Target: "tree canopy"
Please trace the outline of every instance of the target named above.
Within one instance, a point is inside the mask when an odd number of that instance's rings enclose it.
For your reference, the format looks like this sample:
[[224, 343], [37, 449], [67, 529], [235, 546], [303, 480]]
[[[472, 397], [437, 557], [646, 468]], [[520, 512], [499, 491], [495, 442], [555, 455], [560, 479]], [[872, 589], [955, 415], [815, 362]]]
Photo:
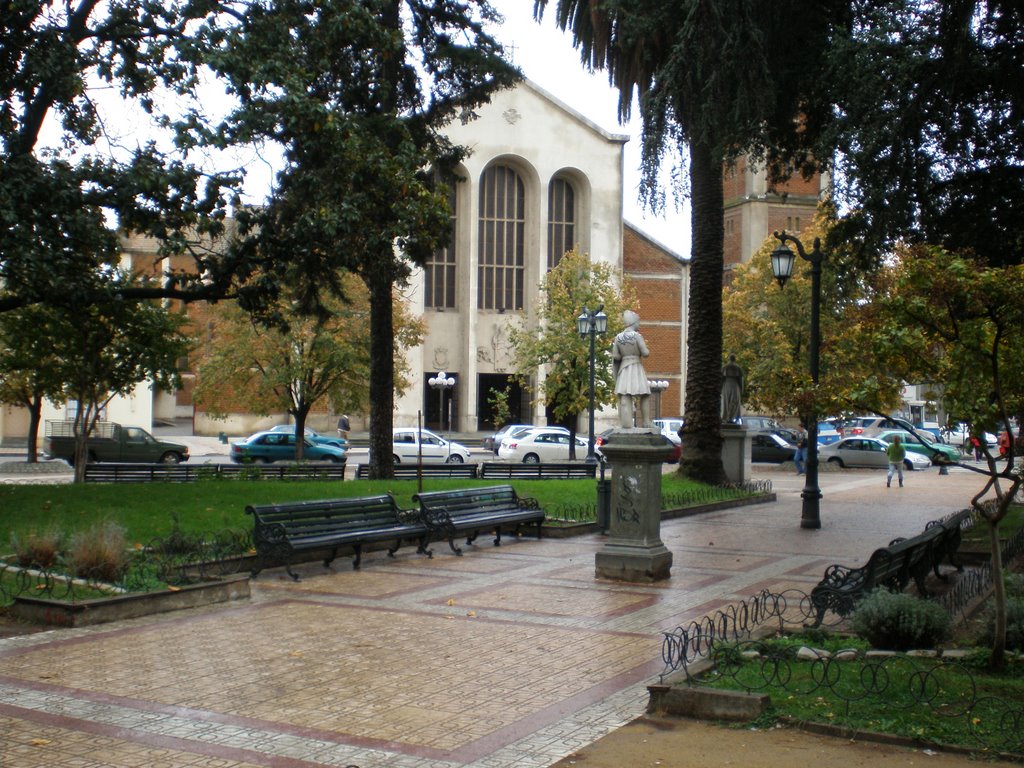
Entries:
[[970, 251], [992, 266], [1020, 263], [1024, 256], [1024, 240], [1019, 223], [1024, 215], [1024, 93], [1020, 80], [1024, 55], [1024, 6], [1012, 0], [958, 0], [950, 3], [927, 0], [890, 0], [850, 5], [855, 12], [851, 33], [823, 52], [828, 60], [826, 79], [836, 108], [830, 111], [817, 155], [835, 163], [837, 194], [848, 214], [831, 240], [859, 242], [862, 264], [873, 268], [898, 240], [935, 244], [954, 251]]
[[[722, 174], [723, 162], [744, 153], [771, 163], [780, 175], [788, 168], [812, 169], [815, 165], [809, 149], [828, 110], [827, 95], [821, 92], [823, 55], [847, 22], [848, 6], [838, 0], [810, 4], [792, 1], [767, 3], [749, 0], [708, 3], [694, 0], [558, 0], [555, 11], [559, 27], [570, 31], [586, 67], [607, 71], [610, 83], [619, 90], [620, 115], [627, 118], [637, 97], [643, 126], [643, 194], [649, 202], [656, 202], [657, 175], [666, 153], [681, 148], [688, 150], [692, 243], [691, 253], [685, 437], [679, 471], [708, 482], [723, 481], [720, 427], [724, 202]], [[535, 15], [539, 18], [547, 8], [547, 0], [535, 0]]]

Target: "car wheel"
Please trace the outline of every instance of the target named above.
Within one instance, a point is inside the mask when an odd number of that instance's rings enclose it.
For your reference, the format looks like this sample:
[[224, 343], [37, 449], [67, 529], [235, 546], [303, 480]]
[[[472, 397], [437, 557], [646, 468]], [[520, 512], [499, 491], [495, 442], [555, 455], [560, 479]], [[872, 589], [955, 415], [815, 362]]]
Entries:
[[393, 463], [394, 465], [398, 465], [401, 463], [398, 455], [393, 455]]
[[160, 463], [167, 464], [177, 464], [181, 463], [182, 459], [181, 455], [175, 452], [167, 452], [161, 456]]
[[460, 464], [464, 463], [463, 457], [458, 454], [452, 454], [447, 458], [446, 463], [451, 464]]
[[540, 462], [539, 456], [537, 454], [529, 453], [523, 457], [523, 463], [528, 464], [539, 464]]
[[265, 457], [259, 456], [254, 456], [249, 459], [253, 464], [262, 464], [269, 463], [269, 459]]
[[343, 464], [347, 461], [345, 457], [330, 456], [329, 461], [336, 464]]
[[837, 457], [833, 457], [827, 460], [829, 464], [837, 464], [840, 468], [844, 468], [845, 466], [841, 458]]
[[904, 459], [904, 466], [906, 470], [910, 471], [914, 471], [915, 467], [912, 461], [908, 459]]

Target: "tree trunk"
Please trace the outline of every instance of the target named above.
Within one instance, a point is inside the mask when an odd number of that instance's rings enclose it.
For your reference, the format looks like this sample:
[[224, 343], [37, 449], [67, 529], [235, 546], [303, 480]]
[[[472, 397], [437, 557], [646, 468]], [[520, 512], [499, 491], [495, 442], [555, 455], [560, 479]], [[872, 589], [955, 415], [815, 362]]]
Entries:
[[[392, 285], [389, 270], [382, 266], [368, 271], [364, 276], [369, 289], [371, 318], [370, 327], [370, 422], [370, 479], [388, 479], [394, 477], [392, 440], [394, 401], [394, 353]], [[381, 256], [389, 262], [395, 257], [389, 253]]]
[[999, 532], [999, 523], [1001, 516], [995, 520], [988, 520], [993, 587], [993, 600], [995, 611], [995, 619], [993, 637], [993, 644], [989, 662], [989, 666], [992, 671], [1002, 672], [1006, 665], [1006, 598]]
[[690, 146], [690, 171], [692, 244], [688, 320], [689, 329], [685, 405], [685, 422], [678, 473], [692, 479], [711, 484], [723, 483], [726, 479], [721, 457], [722, 440], [721, 432], [722, 304], [724, 201], [721, 158], [706, 144], [694, 141]]
[[304, 459], [304, 435], [305, 425], [308, 414], [311, 409], [311, 404], [303, 403], [299, 404], [293, 413], [295, 420], [295, 432], [296, 440], [295, 461], [301, 461]]
[[28, 403], [29, 420], [26, 461], [30, 463], [38, 463], [38, 432], [41, 419], [42, 397], [35, 397]]

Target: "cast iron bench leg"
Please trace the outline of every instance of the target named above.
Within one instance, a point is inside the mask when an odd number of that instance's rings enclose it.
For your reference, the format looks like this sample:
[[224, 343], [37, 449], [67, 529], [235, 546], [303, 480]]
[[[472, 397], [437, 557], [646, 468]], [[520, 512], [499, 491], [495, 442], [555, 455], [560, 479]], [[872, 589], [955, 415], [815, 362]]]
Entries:
[[353, 546], [354, 551], [353, 570], [359, 570], [361, 564], [362, 542], [356, 542]]
[[330, 556], [323, 561], [324, 568], [329, 568], [334, 559], [336, 559], [338, 549], [336, 546], [332, 551]]

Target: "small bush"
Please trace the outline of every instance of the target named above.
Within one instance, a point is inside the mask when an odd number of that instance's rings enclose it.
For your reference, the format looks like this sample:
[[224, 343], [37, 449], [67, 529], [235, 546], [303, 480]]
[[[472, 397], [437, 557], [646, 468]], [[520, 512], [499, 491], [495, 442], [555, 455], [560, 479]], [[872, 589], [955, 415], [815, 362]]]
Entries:
[[90, 580], [110, 583], [118, 581], [123, 575], [128, 565], [128, 555], [125, 529], [109, 521], [73, 535], [68, 554], [71, 572], [78, 577]]
[[[1007, 620], [1006, 635], [1006, 648], [1024, 652], [1024, 597], [1009, 597], [1006, 603]], [[984, 628], [981, 632], [977, 641], [978, 645], [991, 648], [994, 642], [994, 635], [995, 615], [994, 610], [990, 608], [987, 614]]]
[[30, 568], [49, 569], [55, 564], [63, 547], [64, 541], [64, 535], [55, 529], [50, 529], [41, 533], [31, 531], [22, 538], [12, 532], [11, 539], [11, 544], [14, 551], [17, 563], [21, 568]]
[[851, 627], [856, 634], [866, 640], [876, 649], [903, 651], [916, 648], [932, 648], [950, 636], [951, 620], [943, 608], [938, 604], [903, 593], [892, 593], [885, 590], [876, 590], [861, 602], [851, 617]]

